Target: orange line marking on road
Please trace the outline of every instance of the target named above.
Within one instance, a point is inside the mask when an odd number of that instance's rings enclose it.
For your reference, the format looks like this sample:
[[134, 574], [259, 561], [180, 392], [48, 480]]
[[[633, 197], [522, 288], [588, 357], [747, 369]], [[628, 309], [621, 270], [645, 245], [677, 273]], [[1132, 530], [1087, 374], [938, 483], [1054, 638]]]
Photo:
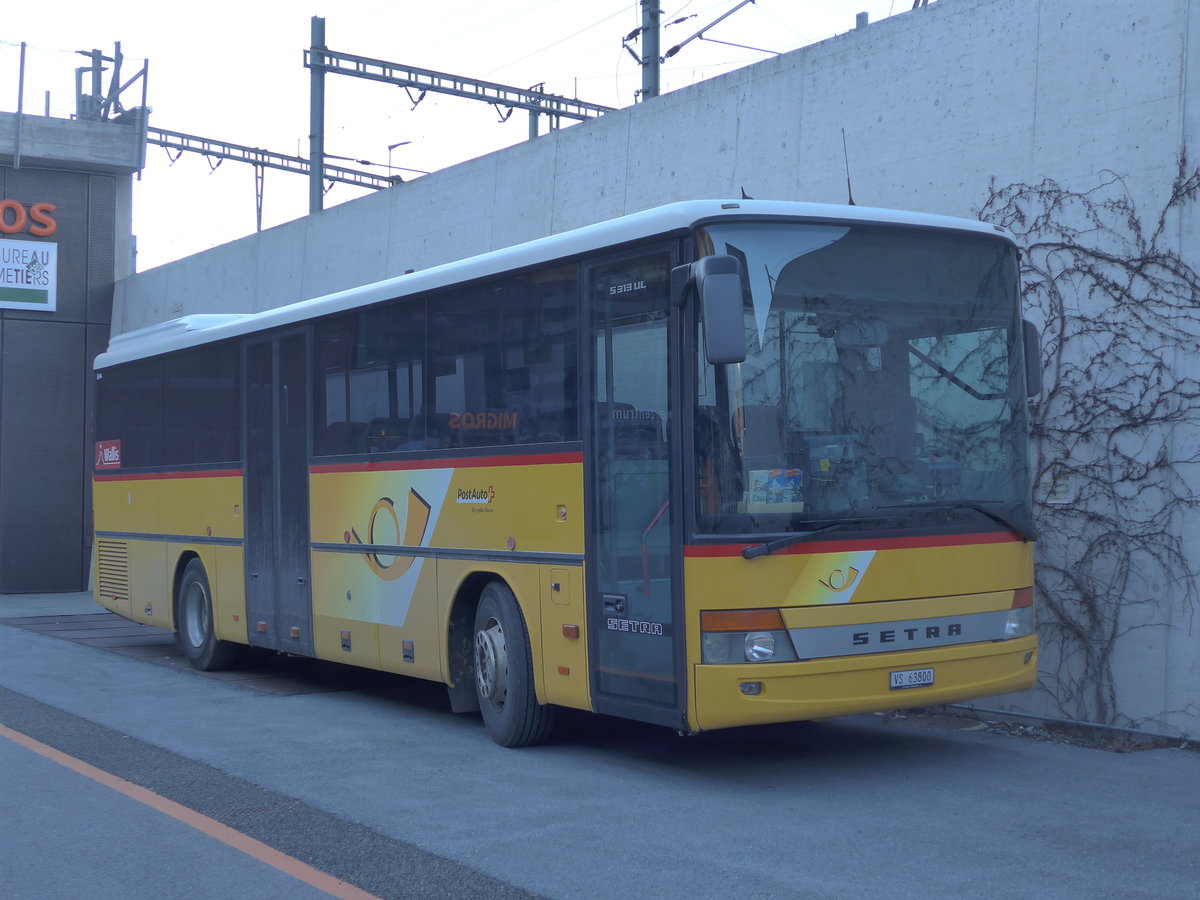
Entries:
[[5, 738], [71, 770], [169, 816], [223, 843], [319, 890], [343, 900], [380, 900], [374, 895], [325, 873], [213, 819], [145, 788], [120, 778], [5, 726], [0, 724], [0, 736]]

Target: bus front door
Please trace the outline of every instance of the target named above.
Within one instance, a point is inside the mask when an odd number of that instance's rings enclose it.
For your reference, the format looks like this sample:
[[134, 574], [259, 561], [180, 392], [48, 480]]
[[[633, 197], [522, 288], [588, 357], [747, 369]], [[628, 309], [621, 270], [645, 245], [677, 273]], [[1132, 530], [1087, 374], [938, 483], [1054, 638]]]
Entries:
[[246, 344], [244, 360], [245, 469], [244, 478], [246, 608], [249, 644], [307, 656], [314, 656], [309, 565], [308, 402], [308, 334], [296, 333]]
[[675, 726], [682, 722], [681, 654], [684, 646], [672, 559], [670, 416], [668, 350], [671, 252], [663, 250], [620, 257], [589, 267], [592, 406], [587, 480], [591, 509], [588, 539], [588, 612], [593, 706], [597, 711]]

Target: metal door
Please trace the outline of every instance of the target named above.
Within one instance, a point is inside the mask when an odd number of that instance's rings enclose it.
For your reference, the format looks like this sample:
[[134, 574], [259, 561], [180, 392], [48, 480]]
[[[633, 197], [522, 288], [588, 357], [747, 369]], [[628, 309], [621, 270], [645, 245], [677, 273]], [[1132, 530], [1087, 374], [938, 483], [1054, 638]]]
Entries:
[[681, 721], [680, 653], [683, 649], [671, 522], [672, 457], [669, 425], [673, 412], [669, 358], [671, 252], [664, 250], [629, 255], [590, 267], [588, 284], [591, 333], [591, 412], [588, 480], [590, 516], [588, 566], [588, 604], [593, 698], [597, 710], [674, 725]]
[[295, 333], [246, 345], [244, 363], [246, 464], [244, 480], [246, 597], [249, 643], [301, 655], [313, 655], [309, 551], [308, 414], [309, 354], [307, 333]]

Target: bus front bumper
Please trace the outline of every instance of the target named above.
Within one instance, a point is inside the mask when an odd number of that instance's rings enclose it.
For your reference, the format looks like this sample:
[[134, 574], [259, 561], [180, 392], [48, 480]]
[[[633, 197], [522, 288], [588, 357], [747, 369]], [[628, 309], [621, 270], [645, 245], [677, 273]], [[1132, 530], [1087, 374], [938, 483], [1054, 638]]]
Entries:
[[[696, 701], [691, 729], [701, 731], [747, 725], [800, 721], [876, 711], [943, 704], [1023, 690], [1034, 686], [1037, 676], [1037, 639], [1033, 635], [1004, 641], [967, 644], [931, 649], [830, 658], [798, 662], [694, 666], [694, 697]], [[892, 688], [892, 673], [923, 672], [932, 668], [932, 684], [903, 688]], [[923, 681], [927, 673], [912, 680]]]

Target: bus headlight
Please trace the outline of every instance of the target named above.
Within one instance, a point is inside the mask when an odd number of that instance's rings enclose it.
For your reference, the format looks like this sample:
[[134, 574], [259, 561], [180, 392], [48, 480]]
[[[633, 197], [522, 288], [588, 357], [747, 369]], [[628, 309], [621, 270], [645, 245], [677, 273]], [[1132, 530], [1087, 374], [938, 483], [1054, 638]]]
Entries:
[[742, 661], [739, 654], [735, 651], [735, 639], [737, 635], [725, 633], [705, 633], [702, 637], [702, 662], [709, 664], [731, 663]]
[[776, 644], [774, 635], [770, 632], [754, 632], [746, 635], [744, 640], [745, 656], [747, 660], [756, 662], [769, 661], [776, 655]]
[[702, 664], [727, 664], [796, 661], [797, 657], [792, 641], [778, 610], [735, 611], [705, 612], [701, 614], [702, 644]]
[[1010, 609], [1005, 626], [1004, 639], [1009, 639], [1026, 636], [1034, 632], [1034, 610], [1032, 606]]

